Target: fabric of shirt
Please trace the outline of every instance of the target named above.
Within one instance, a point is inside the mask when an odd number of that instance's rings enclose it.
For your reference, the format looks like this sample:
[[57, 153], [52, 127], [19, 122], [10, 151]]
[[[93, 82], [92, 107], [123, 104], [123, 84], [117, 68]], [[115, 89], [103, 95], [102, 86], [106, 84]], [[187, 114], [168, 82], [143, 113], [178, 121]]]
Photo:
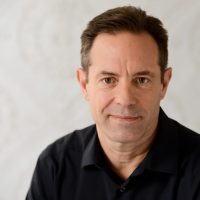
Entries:
[[127, 180], [123, 181], [109, 168], [97, 135], [96, 126], [93, 125], [81, 130], [77, 130], [59, 139], [55, 142], [47, 147], [41, 154], [38, 160], [33, 176], [30, 188], [27, 195], [26, 200], [130, 200], [200, 200], [200, 135], [183, 126], [177, 122], [167, 117], [161, 109], [159, 117], [159, 121], [156, 136], [150, 150], [145, 158], [133, 172]]

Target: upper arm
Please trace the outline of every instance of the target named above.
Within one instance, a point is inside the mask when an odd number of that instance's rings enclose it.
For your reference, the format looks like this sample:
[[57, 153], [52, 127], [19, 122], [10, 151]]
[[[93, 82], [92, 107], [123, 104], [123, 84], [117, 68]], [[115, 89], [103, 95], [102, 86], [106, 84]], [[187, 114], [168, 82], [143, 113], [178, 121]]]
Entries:
[[51, 159], [48, 159], [50, 158], [40, 156], [37, 162], [33, 175], [31, 183], [29, 190], [27, 194], [26, 200], [55, 200], [55, 167]]

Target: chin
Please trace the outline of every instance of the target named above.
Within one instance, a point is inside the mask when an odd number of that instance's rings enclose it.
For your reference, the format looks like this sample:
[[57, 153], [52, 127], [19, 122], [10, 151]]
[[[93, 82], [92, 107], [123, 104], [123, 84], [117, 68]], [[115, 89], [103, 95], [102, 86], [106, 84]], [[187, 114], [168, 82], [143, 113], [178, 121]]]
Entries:
[[137, 141], [142, 137], [142, 133], [144, 133], [138, 130], [130, 130], [132, 131], [128, 130], [130, 131], [125, 130], [127, 131], [123, 130], [116, 130], [118, 131], [114, 130], [116, 131], [112, 131], [112, 134], [107, 133], [109, 134], [109, 138], [113, 141], [121, 143], [128, 143]]

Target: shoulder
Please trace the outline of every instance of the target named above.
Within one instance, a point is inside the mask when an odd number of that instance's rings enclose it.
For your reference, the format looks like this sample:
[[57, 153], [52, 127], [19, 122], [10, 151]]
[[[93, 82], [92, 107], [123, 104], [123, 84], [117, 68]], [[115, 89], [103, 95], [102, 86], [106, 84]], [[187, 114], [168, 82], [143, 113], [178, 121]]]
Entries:
[[54, 161], [64, 156], [66, 156], [72, 152], [78, 151], [80, 152], [84, 151], [85, 148], [90, 140], [92, 136], [95, 132], [96, 131], [96, 127], [94, 124], [83, 129], [77, 130], [74, 131], [58, 139], [46, 147], [42, 152], [40, 156], [40, 159], [53, 159]]
[[179, 144], [181, 144], [181, 146], [186, 146], [184, 147], [188, 150], [200, 150], [200, 134], [190, 129], [174, 120], [172, 120], [177, 129], [177, 133]]
[[168, 146], [171, 145], [176, 146], [177, 151], [181, 151], [184, 154], [189, 155], [190, 153], [199, 152], [200, 150], [200, 134], [192, 130], [181, 124], [175, 120], [170, 118], [166, 115], [162, 109], [161, 110], [159, 118], [159, 129], [162, 134], [161, 134], [164, 141], [170, 143]]
[[196, 174], [200, 174], [200, 134], [192, 130], [173, 120], [173, 122], [177, 128], [177, 144], [179, 149], [179, 153], [180, 157], [179, 157], [182, 162], [181, 163], [182, 168], [188, 168], [191, 173]]

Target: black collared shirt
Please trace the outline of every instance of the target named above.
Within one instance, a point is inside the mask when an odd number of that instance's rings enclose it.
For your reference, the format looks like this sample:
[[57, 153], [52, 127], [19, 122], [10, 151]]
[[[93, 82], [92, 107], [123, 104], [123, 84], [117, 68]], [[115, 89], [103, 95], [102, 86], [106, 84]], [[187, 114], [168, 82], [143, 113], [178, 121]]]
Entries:
[[123, 181], [115, 174], [108, 167], [96, 133], [96, 129], [95, 125], [86, 128], [82, 130], [78, 130], [59, 139], [44, 150], [40, 156], [37, 163], [30, 188], [27, 195], [26, 200], [127, 200], [131, 199], [138, 200], [200, 200], [200, 135], [184, 127], [175, 121], [168, 118], [161, 109], [159, 118], [159, 122], [157, 135], [151, 149], [145, 158], [126, 181]]

